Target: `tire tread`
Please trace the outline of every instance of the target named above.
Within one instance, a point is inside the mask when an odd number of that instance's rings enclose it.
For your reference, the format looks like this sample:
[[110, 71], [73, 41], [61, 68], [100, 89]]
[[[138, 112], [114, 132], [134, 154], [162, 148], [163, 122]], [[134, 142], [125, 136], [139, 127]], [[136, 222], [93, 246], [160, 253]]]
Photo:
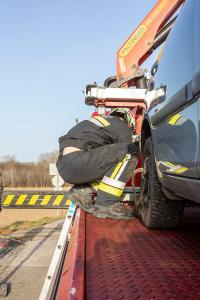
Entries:
[[148, 207], [139, 208], [139, 216], [142, 222], [145, 226], [149, 228], [170, 229], [174, 229], [180, 224], [183, 213], [184, 207], [184, 201], [169, 200], [164, 194], [162, 190], [162, 187], [157, 175], [156, 166], [154, 158], [153, 146], [151, 137], [147, 139], [144, 148], [143, 155], [144, 159], [148, 152], [150, 153], [151, 166], [152, 166], [151, 170], [150, 185], [150, 202]]

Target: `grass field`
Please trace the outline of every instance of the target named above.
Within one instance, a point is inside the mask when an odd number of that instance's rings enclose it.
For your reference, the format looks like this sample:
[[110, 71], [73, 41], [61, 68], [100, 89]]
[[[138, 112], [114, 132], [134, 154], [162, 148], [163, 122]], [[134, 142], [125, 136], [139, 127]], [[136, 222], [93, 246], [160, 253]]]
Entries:
[[38, 220], [30, 221], [16, 221], [8, 225], [2, 226], [0, 226], [0, 234], [4, 235], [5, 234], [9, 234], [15, 231], [22, 230], [28, 230], [36, 227], [40, 227], [47, 224], [60, 220], [64, 219], [64, 216], [59, 216], [61, 217], [45, 217]]

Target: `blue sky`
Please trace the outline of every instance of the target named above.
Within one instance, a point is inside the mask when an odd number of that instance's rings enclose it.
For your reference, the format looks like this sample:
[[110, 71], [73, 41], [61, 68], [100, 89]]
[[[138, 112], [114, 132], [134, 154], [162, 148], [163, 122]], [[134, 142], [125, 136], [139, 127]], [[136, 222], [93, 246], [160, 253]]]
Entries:
[[82, 91], [87, 83], [95, 81], [99, 84], [103, 83], [104, 79], [111, 75], [115, 75], [116, 52], [131, 33], [157, 1], [153, 0], [129, 0], [125, 1], [113, 0], [103, 0], [99, 1], [93, 0], [78, 1], [58, 0], [8, 0], [0, 2], [0, 119], [1, 123], [0, 138], [0, 157], [7, 155], [15, 155], [18, 161], [36, 161], [40, 153], [50, 152], [58, 148], [58, 137], [70, 129], [75, 123], [75, 118], [78, 117], [80, 121], [89, 117], [93, 109], [85, 105]]

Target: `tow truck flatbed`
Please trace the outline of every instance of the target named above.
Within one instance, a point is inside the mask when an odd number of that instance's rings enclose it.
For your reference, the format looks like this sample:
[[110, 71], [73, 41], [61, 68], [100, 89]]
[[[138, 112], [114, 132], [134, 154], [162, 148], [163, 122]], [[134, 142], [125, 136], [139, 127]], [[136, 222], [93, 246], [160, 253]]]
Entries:
[[72, 233], [67, 252], [64, 258], [57, 287], [52, 298], [57, 300], [78, 299], [96, 300], [97, 299], [108, 299], [112, 300], [117, 299], [160, 299], [164, 300], [177, 299], [187, 299], [196, 300], [200, 299], [200, 212], [200, 207], [189, 207], [185, 209], [183, 221], [181, 227], [175, 231], [157, 230], [150, 230], [146, 228], [136, 219], [129, 221], [106, 219], [108, 220], [98, 219], [78, 209], [75, 218]]

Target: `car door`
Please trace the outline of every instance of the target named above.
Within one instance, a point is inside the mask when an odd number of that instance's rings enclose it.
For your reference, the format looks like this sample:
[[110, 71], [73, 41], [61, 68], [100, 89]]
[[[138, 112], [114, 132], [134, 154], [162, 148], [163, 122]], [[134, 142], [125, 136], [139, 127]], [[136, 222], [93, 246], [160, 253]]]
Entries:
[[200, 177], [200, 95], [198, 98], [198, 123], [199, 133], [198, 146], [197, 161], [197, 167], [199, 175], [199, 179]]
[[154, 148], [158, 172], [164, 174], [194, 178], [198, 178], [198, 174], [196, 165], [196, 161], [198, 141], [198, 123], [197, 118], [198, 102], [193, 98], [192, 91], [192, 81], [194, 74], [194, 54], [193, 35], [195, 0], [187, 0], [182, 9], [169, 36], [159, 68], [155, 78], [156, 88], [164, 87], [166, 91], [166, 96], [159, 99], [155, 105], [150, 111], [150, 115], [152, 126]]
[[197, 163], [197, 165], [199, 176], [200, 178], [200, 21], [199, 17], [200, 11], [200, 1], [196, 0], [195, 2], [195, 6], [194, 25], [194, 64], [195, 74], [193, 80], [193, 92], [196, 97], [198, 100], [198, 126], [199, 132], [198, 130], [199, 135], [198, 142]]

